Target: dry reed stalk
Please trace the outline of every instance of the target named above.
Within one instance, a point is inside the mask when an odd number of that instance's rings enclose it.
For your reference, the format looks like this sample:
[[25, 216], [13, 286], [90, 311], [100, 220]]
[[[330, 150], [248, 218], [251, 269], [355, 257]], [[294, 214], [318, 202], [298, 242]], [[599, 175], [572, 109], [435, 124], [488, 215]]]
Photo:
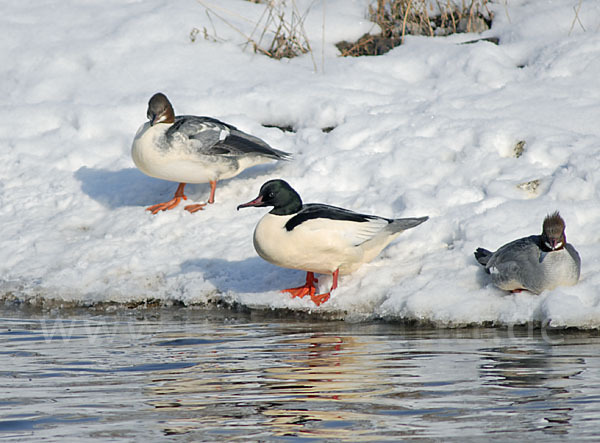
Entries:
[[[276, 59], [295, 57], [303, 53], [310, 53], [315, 71], [317, 70], [315, 59], [304, 26], [304, 22], [309, 11], [310, 7], [302, 14], [299, 9], [295, 0], [291, 0], [291, 14], [286, 15], [286, 0], [270, 0], [265, 3], [265, 9], [257, 22], [253, 23], [254, 27], [249, 36], [216, 11], [217, 9], [228, 12], [222, 15], [240, 16], [234, 12], [212, 5], [208, 5], [202, 0], [197, 0], [205, 9], [212, 23], [212, 14], [245, 38], [245, 47], [250, 45], [254, 51]], [[261, 29], [260, 35], [255, 39], [254, 34]], [[206, 39], [209, 34], [205, 28], [204, 33]], [[255, 3], [263, 3], [256, 0]], [[213, 34], [216, 36], [216, 29]]]
[[[381, 28], [381, 34], [377, 35], [365, 34], [356, 43], [342, 42], [336, 44], [342, 56], [377, 55], [382, 54], [404, 42], [407, 34], [415, 35], [442, 36], [460, 32], [481, 32], [490, 27], [492, 16], [487, 7], [488, 0], [464, 0], [460, 3], [456, 0], [373, 0], [368, 9], [369, 18]], [[435, 5], [437, 9], [434, 14]]]
[[575, 17], [574, 18], [569, 31], [568, 36], [570, 36], [573, 29], [575, 25], [575, 21], [576, 23], [577, 21], [585, 33], [586, 31], [582, 23], [579, 18], [579, 12], [581, 8], [582, 4], [582, 0], [580, 0], [578, 4], [578, 5], [573, 7], [575, 13]]
[[405, 12], [402, 25], [402, 30], [401, 43], [404, 43], [404, 39], [406, 30], [406, 26], [408, 15], [409, 12], [412, 5], [412, 0], [409, 0]]

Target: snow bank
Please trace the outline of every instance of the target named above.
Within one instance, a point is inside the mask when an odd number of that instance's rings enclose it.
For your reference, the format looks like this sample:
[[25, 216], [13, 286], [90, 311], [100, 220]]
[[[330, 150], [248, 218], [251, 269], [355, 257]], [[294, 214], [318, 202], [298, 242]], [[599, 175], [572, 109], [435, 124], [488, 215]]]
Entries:
[[[445, 325], [536, 323], [594, 329], [600, 326], [599, 184], [600, 104], [600, 3], [583, 0], [576, 24], [572, 1], [513, 1], [492, 5], [496, 18], [492, 29], [483, 35], [500, 37], [500, 46], [485, 41], [462, 45], [478, 35], [456, 35], [444, 38], [407, 37], [406, 44], [380, 57], [338, 58], [334, 42], [353, 39], [374, 28], [366, 19], [366, 1], [297, 2], [300, 9], [311, 6], [305, 25], [314, 53], [279, 62], [243, 49], [243, 37], [192, 0], [103, 1], [44, 3], [25, 0], [5, 5], [1, 20], [4, 38], [0, 41], [2, 113], [0, 120], [0, 221], [3, 231], [0, 253], [0, 295], [5, 299], [51, 303], [132, 303], [149, 299], [187, 304], [224, 303], [259, 309], [303, 310], [345, 319], [405, 319]], [[317, 308], [308, 300], [293, 300], [278, 291], [304, 282], [303, 272], [277, 268], [257, 258], [252, 245], [252, 231], [265, 209], [236, 212], [235, 206], [256, 196], [262, 182], [275, 177], [285, 178], [309, 202], [322, 202], [389, 217], [430, 215], [430, 221], [403, 234], [374, 261], [342, 280], [331, 301]], [[217, 186], [216, 204], [192, 216], [181, 208], [153, 216], [144, 207], [171, 197], [177, 185], [143, 176], [134, 166], [129, 151], [136, 129], [144, 122], [147, 100], [157, 90], [168, 94], [177, 113], [215, 116], [264, 139], [273, 146], [295, 154], [295, 161], [257, 167]], [[491, 285], [471, 254], [479, 245], [492, 250], [515, 238], [540, 232], [544, 215], [558, 209], [566, 220], [568, 240], [579, 250], [583, 264], [580, 284], [540, 294], [506, 294]], [[265, 6], [238, 0], [223, 0], [217, 3], [232, 24], [250, 34]], [[218, 37], [217, 42], [189, 38], [191, 30], [206, 28]], [[185, 188], [192, 200], [207, 199], [208, 184]], [[262, 124], [290, 125], [296, 132], [283, 132]], [[328, 288], [332, 277], [320, 276], [321, 290]], [[515, 156], [515, 145], [524, 140], [523, 155]]]

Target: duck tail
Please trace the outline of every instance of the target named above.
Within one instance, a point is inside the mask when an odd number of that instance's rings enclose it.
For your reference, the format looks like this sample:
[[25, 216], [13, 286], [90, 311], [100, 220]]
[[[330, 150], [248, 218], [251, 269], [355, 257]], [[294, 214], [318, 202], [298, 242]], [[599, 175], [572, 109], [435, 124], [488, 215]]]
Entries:
[[255, 153], [274, 160], [291, 160], [294, 156], [289, 153], [272, 147], [266, 143], [266, 142], [259, 138], [241, 131], [233, 131], [226, 139], [224, 143], [233, 147], [243, 153]]
[[476, 259], [482, 266], [486, 266], [489, 260], [492, 255], [492, 252], [483, 248], [477, 248], [477, 249], [474, 253]]
[[395, 232], [400, 232], [418, 226], [429, 219], [428, 215], [423, 217], [411, 218], [394, 219], [389, 226]]

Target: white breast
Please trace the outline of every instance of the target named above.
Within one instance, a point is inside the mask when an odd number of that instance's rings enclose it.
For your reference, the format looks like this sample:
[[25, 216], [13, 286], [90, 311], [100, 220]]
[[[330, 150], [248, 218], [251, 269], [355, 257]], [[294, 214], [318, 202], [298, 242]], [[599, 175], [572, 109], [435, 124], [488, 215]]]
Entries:
[[215, 159], [209, 156], [204, 157], [184, 146], [172, 145], [167, 144], [165, 134], [171, 125], [161, 124], [151, 126], [146, 122], [137, 132], [132, 145], [132, 157], [135, 164], [144, 174], [157, 178], [176, 182], [191, 183], [205, 183], [212, 180], [231, 177], [232, 162]]

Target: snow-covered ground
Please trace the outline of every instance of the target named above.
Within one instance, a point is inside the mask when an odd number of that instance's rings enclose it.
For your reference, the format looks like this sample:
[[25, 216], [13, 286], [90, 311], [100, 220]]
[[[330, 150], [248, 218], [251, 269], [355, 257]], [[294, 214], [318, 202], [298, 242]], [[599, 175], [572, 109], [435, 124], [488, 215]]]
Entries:
[[[488, 42], [460, 45], [479, 36], [462, 34], [443, 38], [407, 37], [405, 44], [379, 57], [340, 58], [334, 42], [355, 39], [374, 27], [366, 18], [368, 0], [295, 0], [302, 12], [311, 6], [305, 26], [314, 53], [293, 59], [273, 60], [242, 47], [244, 39], [235, 27], [250, 34], [265, 6], [240, 0], [207, 0], [234, 28], [206, 12], [200, 1], [124, 0], [56, 1], [23, 0], [4, 4], [1, 16], [0, 63], [0, 156], [0, 297], [49, 303], [137, 302], [147, 298], [195, 304], [224, 302], [260, 309], [308, 310], [346, 319], [409, 319], [445, 325], [540, 322], [554, 326], [600, 327], [600, 2], [593, 0], [502, 0], [489, 6], [496, 13], [492, 29], [481, 35], [500, 37], [500, 46]], [[291, 299], [278, 290], [304, 283], [304, 272], [278, 268], [257, 257], [252, 245], [252, 230], [267, 209], [236, 210], [236, 206], [255, 197], [263, 181], [277, 177], [285, 179], [309, 202], [322, 202], [388, 217], [431, 216], [425, 224], [404, 233], [377, 258], [352, 275], [343, 277], [331, 300], [316, 309], [310, 300]], [[294, 161], [256, 167], [218, 185], [215, 205], [191, 215], [180, 208], [153, 216], [144, 207], [171, 198], [177, 184], [147, 177], [134, 167], [130, 154], [132, 138], [145, 119], [147, 100], [158, 90], [168, 94], [178, 114], [209, 115], [230, 123], [296, 156]], [[492, 286], [472, 255], [477, 246], [494, 249], [515, 238], [540, 232], [543, 216], [559, 209], [567, 223], [567, 239], [578, 249], [583, 261], [580, 284], [537, 294], [506, 294]], [[185, 189], [193, 201], [205, 201], [210, 186], [196, 184]], [[192, 43], [189, 32], [206, 27], [218, 41], [205, 40], [200, 32]], [[293, 125], [295, 133], [266, 127], [262, 124]], [[322, 291], [331, 285], [331, 276], [320, 276]], [[514, 156], [517, 142], [526, 141], [521, 157]]]

